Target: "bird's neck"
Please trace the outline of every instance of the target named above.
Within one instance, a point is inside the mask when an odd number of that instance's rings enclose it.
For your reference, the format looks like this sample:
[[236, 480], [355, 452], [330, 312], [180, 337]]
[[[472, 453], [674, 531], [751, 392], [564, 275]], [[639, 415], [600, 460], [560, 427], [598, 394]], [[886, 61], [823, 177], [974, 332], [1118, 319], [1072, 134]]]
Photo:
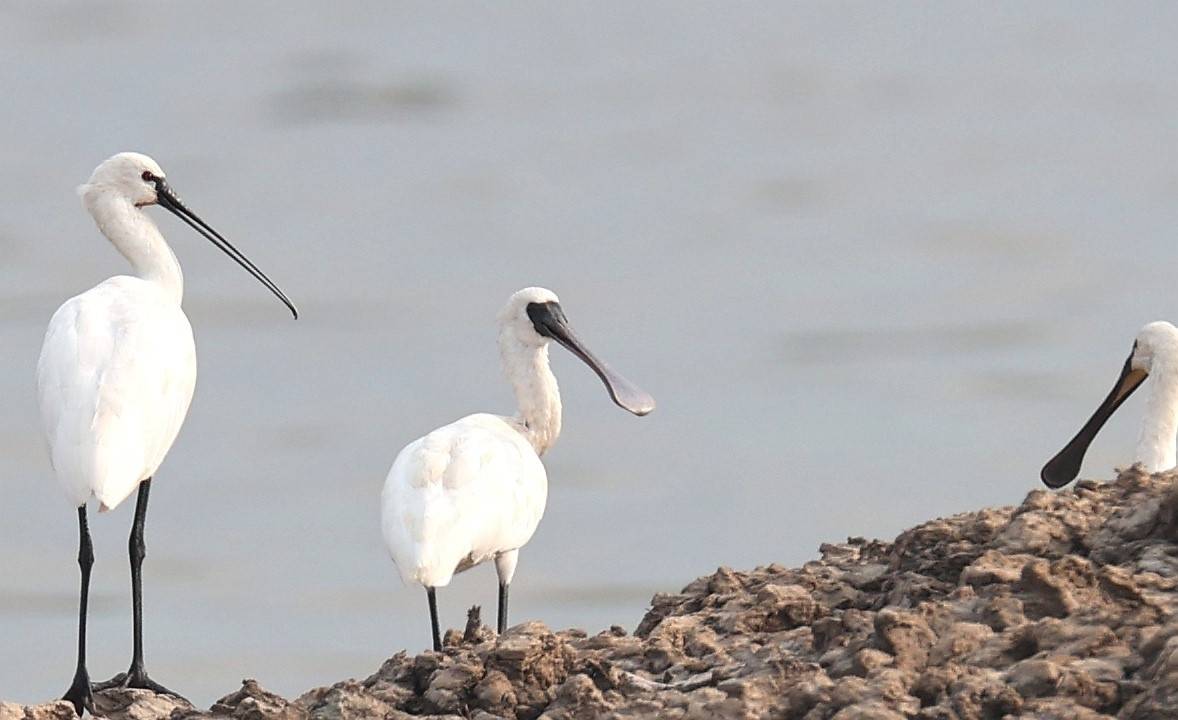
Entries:
[[102, 233], [130, 263], [137, 277], [156, 284], [168, 295], [180, 303], [183, 293], [183, 276], [179, 262], [153, 221], [143, 210], [118, 194], [107, 192], [94, 192], [83, 195], [83, 202], [95, 220]]
[[550, 368], [547, 344], [537, 347], [524, 344], [505, 333], [500, 339], [500, 350], [504, 371], [514, 390], [519, 408], [518, 417], [523, 427], [523, 432], [539, 456], [556, 443], [561, 429], [562, 409], [557, 382]]
[[1149, 473], [1172, 469], [1176, 463], [1176, 443], [1178, 439], [1178, 364], [1168, 363], [1159, 368], [1151, 368], [1149, 380], [1151, 386], [1136, 454], [1137, 462], [1141, 462]]

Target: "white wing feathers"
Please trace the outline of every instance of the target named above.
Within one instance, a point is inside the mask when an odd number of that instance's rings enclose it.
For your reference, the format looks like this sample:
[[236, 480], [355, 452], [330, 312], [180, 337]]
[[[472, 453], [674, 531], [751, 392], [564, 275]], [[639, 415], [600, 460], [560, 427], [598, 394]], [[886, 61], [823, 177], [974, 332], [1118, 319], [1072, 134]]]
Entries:
[[436, 588], [448, 584], [453, 574], [505, 552], [519, 548], [531, 538], [541, 518], [546, 501], [547, 483], [543, 466], [526, 439], [505, 420], [495, 415], [475, 414], [438, 429], [405, 447], [396, 459], [386, 481], [382, 497], [382, 525], [387, 545], [404, 581]]
[[38, 366], [37, 376], [41, 414], [55, 472], [70, 501], [81, 506], [94, 494], [105, 509], [115, 507], [157, 470], [178, 433], [192, 397], [196, 376], [195, 352], [191, 328], [180, 307], [173, 302], [161, 302], [152, 283], [121, 275], [63, 303], [49, 324]]

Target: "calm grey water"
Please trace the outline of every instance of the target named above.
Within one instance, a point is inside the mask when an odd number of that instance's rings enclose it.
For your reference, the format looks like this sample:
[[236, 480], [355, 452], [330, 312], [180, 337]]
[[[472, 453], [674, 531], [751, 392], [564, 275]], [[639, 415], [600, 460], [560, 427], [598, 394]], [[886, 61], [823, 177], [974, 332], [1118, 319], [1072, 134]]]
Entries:
[[[205, 705], [249, 675], [282, 694], [372, 671], [391, 652], [428, 644], [424, 592], [401, 586], [379, 540], [378, 491], [397, 449], [424, 432], [470, 411], [513, 408], [496, 363], [494, 313], [515, 288], [540, 283], [559, 291], [569, 316], [598, 352], [660, 399], [657, 413], [639, 420], [612, 406], [594, 376], [563, 351], [553, 350], [566, 404], [565, 434], [547, 459], [551, 484], [547, 517], [520, 559], [512, 617], [599, 629], [617, 621], [633, 628], [653, 591], [674, 589], [717, 566], [805, 561], [820, 542], [859, 534], [887, 537], [927, 517], [1016, 501], [1036, 485], [1039, 466], [1077, 429], [1111, 385], [1140, 324], [1178, 315], [1172, 279], [1178, 257], [1177, 7], [1169, 4], [973, 4], [429, 3], [156, 3], [114, 2], [0, 3], [0, 348], [0, 698], [32, 702], [62, 693], [72, 674], [77, 583], [75, 516], [53, 483], [36, 416], [33, 372], [46, 320], [63, 299], [125, 269], [72, 193], [105, 156], [130, 148], [155, 155], [188, 203], [240, 246], [299, 302], [305, 317], [294, 323], [262, 287], [171, 216], [153, 210], [184, 264], [202, 374], [190, 416], [153, 489], [146, 570], [147, 665], [155, 677]], [[131, 649], [125, 542], [131, 502], [93, 521], [97, 553], [91, 614], [91, 672], [100, 679], [125, 668]], [[1102, 478], [1130, 458], [1142, 399], [1134, 398], [1095, 443], [1084, 472]], [[445, 623], [459, 626], [470, 603], [494, 607], [494, 569], [478, 567], [439, 594]]]

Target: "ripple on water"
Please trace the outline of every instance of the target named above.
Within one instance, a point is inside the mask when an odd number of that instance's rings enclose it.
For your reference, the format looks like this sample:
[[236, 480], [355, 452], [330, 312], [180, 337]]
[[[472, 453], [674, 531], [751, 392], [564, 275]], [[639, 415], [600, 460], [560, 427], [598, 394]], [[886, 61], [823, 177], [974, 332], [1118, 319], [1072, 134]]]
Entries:
[[431, 78], [395, 78], [367, 82], [348, 79], [337, 78], [303, 80], [272, 95], [269, 105], [271, 117], [280, 123], [317, 124], [344, 122], [390, 122], [425, 113], [431, 113], [446, 109], [456, 103], [456, 94], [447, 83]]
[[[16, 589], [7, 589], [0, 597], [0, 616], [9, 616], [26, 618], [30, 616], [52, 617], [73, 616], [78, 613], [78, 596], [76, 591], [59, 593]], [[122, 610], [127, 599], [122, 595], [97, 592], [92, 588], [88, 600], [91, 618]]]
[[1042, 337], [1043, 329], [1041, 325], [1021, 322], [996, 322], [954, 326], [950, 325], [900, 328], [820, 329], [799, 330], [787, 333], [782, 343], [781, 355], [786, 362], [795, 365], [866, 362], [877, 363], [882, 359], [898, 359], [975, 353], [988, 350], [1002, 350], [1030, 345]]

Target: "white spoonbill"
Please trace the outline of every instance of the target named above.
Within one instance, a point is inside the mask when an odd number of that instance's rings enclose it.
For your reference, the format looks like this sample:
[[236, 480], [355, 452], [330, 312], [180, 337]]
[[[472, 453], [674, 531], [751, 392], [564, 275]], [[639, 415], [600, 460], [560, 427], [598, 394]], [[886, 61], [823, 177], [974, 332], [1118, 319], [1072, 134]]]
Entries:
[[1168, 322], [1159, 321], [1146, 324], [1138, 334], [1132, 349], [1112, 390], [1075, 437], [1042, 468], [1041, 477], [1046, 486], [1058, 488], [1068, 484], [1078, 475], [1083, 458], [1094, 437], [1113, 413], [1150, 375], [1153, 379], [1135, 455], [1135, 462], [1141, 463], [1146, 471], [1152, 473], [1172, 469], [1176, 463], [1176, 444], [1178, 440], [1178, 328]]
[[532, 537], [545, 508], [548, 478], [539, 457], [555, 443], [561, 428], [561, 403], [556, 380], [549, 367], [548, 345], [554, 339], [591, 367], [605, 384], [615, 404], [642, 417], [654, 409], [654, 399], [597, 359], [573, 333], [554, 292], [533, 286], [514, 293], [498, 316], [501, 363], [518, 401], [519, 411], [514, 417], [474, 413], [408, 444], [397, 456], [386, 479], [382, 495], [382, 530], [390, 553], [404, 582], [424, 585], [427, 592], [434, 650], [441, 649], [435, 589], [448, 584], [453, 575], [493, 558], [499, 579], [497, 630], [503, 634], [507, 621], [508, 589], [516, 566], [519, 549]]
[[78, 192], [101, 232], [131, 264], [134, 275], [113, 277], [66, 302], [52, 315], [36, 370], [41, 415], [56, 478], [77, 509], [80, 539], [78, 560], [81, 572], [77, 667], [73, 682], [64, 697], [81, 713], [94, 708], [86, 663], [86, 628], [89, 579], [94, 558], [85, 509], [91, 496], [98, 500], [101, 512], [116, 507], [138, 488], [137, 503], [129, 541], [133, 610], [133, 655], [129, 671], [98, 687], [123, 686], [174, 694], [149, 678], [144, 668], [142, 638], [141, 567], [145, 554], [143, 534], [151, 480], [178, 434], [192, 398], [196, 376], [196, 359], [192, 329], [181, 307], [183, 282], [180, 264], [155, 224], [142, 208], [156, 203], [171, 211], [254, 275], [298, 316], [294, 306], [281, 290], [224, 238], [180, 202], [155, 160], [138, 153], [119, 153], [100, 164]]

